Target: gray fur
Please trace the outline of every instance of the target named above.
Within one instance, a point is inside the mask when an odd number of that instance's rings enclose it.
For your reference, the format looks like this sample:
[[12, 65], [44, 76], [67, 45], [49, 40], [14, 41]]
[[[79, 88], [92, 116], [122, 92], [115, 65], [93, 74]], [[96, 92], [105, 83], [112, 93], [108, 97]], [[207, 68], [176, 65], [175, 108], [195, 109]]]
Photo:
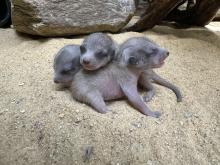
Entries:
[[140, 76], [145, 70], [153, 68], [160, 67], [167, 56], [168, 52], [164, 49], [159, 47], [151, 42], [145, 38], [140, 37], [138, 38], [133, 38], [129, 39], [121, 45], [117, 58], [111, 63], [105, 67], [101, 69], [92, 72], [83, 70], [80, 70], [74, 77], [71, 86], [72, 96], [77, 100], [89, 104], [99, 112], [102, 113], [106, 113], [108, 110], [104, 101], [105, 100], [111, 100], [120, 98], [127, 97], [132, 106], [142, 113], [146, 115], [154, 117], [158, 117], [161, 115], [160, 112], [154, 111], [156, 112], [151, 111], [143, 101], [139, 95], [137, 88], [137, 82]]
[[[157, 44], [145, 37], [135, 37], [129, 39], [121, 45], [119, 51], [123, 50], [125, 53], [126, 54], [124, 58], [127, 58], [127, 55], [129, 58], [133, 57], [132, 59], [133, 63], [135, 59], [141, 58], [145, 55], [148, 57], [139, 61], [141, 62], [137, 65], [145, 65], [146, 70], [148, 69], [157, 68], [161, 67], [164, 63], [165, 58], [169, 55], [169, 52], [165, 49], [157, 45]], [[128, 64], [129, 62], [131, 67], [132, 66], [132, 62], [131, 64], [129, 60]]]
[[54, 81], [55, 83], [59, 83], [66, 86], [70, 86], [69, 85], [72, 81], [75, 74], [82, 68], [80, 64], [80, 47], [77, 45], [66, 45], [68, 46], [64, 46], [56, 55], [54, 59], [54, 67], [53, 65], [54, 71]]
[[91, 34], [87, 37], [84, 40], [81, 46], [80, 45], [81, 55], [80, 62], [84, 69], [89, 70], [96, 70], [104, 66], [114, 58], [116, 52], [117, 46], [117, 44], [107, 35], [103, 33], [95, 33]]
[[153, 83], [155, 83], [162, 86], [166, 87], [174, 92], [176, 96], [177, 100], [177, 102], [181, 102], [182, 100], [182, 96], [180, 90], [174, 85], [161, 77], [157, 74], [151, 69], [147, 69], [149, 70], [146, 70], [142, 73], [138, 82], [138, 84], [139, 84], [146, 89], [147, 89], [147, 91], [143, 98], [146, 102], [150, 101], [155, 94], [155, 90], [152, 84]]

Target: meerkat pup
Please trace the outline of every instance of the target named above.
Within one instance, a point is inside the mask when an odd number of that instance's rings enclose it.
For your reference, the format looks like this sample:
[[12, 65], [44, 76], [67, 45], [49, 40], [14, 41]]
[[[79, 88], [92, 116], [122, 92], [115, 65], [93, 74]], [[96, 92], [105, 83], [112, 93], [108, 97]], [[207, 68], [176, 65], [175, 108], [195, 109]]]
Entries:
[[112, 40], [113, 39], [106, 34], [102, 33], [94, 33], [92, 34], [91, 34], [87, 37], [84, 40], [81, 46], [80, 47], [81, 53], [80, 62], [84, 69], [89, 70], [96, 70], [104, 66], [108, 63], [114, 58], [116, 51], [117, 47], [118, 47], [116, 43]]
[[[113, 60], [110, 64], [103, 68], [92, 72], [81, 70], [74, 76], [71, 86], [72, 96], [77, 100], [86, 103], [90, 105], [100, 113], [106, 113], [108, 110], [104, 101], [105, 100], [110, 100], [122, 98], [127, 97], [132, 106], [138, 110], [142, 113], [149, 116], [155, 117], [159, 117], [161, 113], [157, 111], [151, 111], [143, 101], [140, 96], [137, 89], [137, 83], [140, 76], [144, 71], [148, 69], [160, 67], [163, 63], [168, 54], [167, 50], [159, 47], [151, 42], [147, 39], [142, 37], [138, 37], [129, 39], [122, 44], [118, 52], [116, 60]], [[130, 46], [130, 42], [135, 43]]]
[[[181, 102], [182, 101], [182, 97], [181, 93], [177, 87], [171, 83], [161, 77], [154, 71], [153, 72], [153, 68], [157, 68], [161, 67], [164, 63], [163, 61], [157, 66], [156, 66], [147, 69], [142, 72], [138, 81], [138, 85], [139, 85], [145, 89], [147, 91], [143, 98], [145, 102], [149, 102], [153, 97], [155, 94], [155, 89], [152, 83], [155, 83], [162, 86], [166, 87], [174, 92], [176, 96], [177, 100], [177, 102]], [[131, 47], [137, 44], [139, 44], [140, 48], [142, 45], [144, 48], [146, 40], [149, 40], [147, 41], [152, 43], [149, 45], [149, 49], [150, 49], [153, 51], [150, 53], [155, 54], [160, 53], [161, 48], [162, 50], [164, 49], [151, 40], [147, 38], [141, 38], [143, 39], [139, 39], [138, 42], [134, 39], [135, 40], [131, 39], [126, 42], [127, 43], [122, 44], [122, 47]], [[166, 49], [168, 57], [169, 53]], [[141, 52], [141, 50], [138, 51]]]
[[80, 64], [80, 56], [81, 54], [79, 45], [69, 45], [65, 46], [55, 55], [53, 69], [54, 67], [54, 82], [57, 83], [61, 84], [68, 87], [72, 81], [75, 74], [82, 68]]

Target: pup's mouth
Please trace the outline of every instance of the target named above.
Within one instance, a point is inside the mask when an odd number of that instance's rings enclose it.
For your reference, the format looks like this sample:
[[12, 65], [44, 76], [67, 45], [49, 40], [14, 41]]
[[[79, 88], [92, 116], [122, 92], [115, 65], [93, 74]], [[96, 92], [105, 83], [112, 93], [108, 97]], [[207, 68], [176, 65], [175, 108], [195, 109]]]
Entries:
[[96, 70], [98, 68], [96, 66], [88, 64], [86, 65], [87, 64], [83, 64], [83, 68], [87, 70]]
[[159, 68], [163, 66], [165, 62], [163, 61], [167, 58], [162, 58], [160, 59], [158, 64], [153, 65], [153, 68]]
[[58, 84], [66, 85], [70, 84], [72, 81], [54, 81], [54, 83], [60, 85]]
[[54, 77], [54, 83], [57, 84], [67, 84], [71, 83], [73, 79], [72, 78], [72, 77], [64, 79], [65, 78], [58, 78]]
[[160, 60], [160, 63], [157, 65], [160, 66], [164, 65], [165, 61], [164, 60], [166, 59]]

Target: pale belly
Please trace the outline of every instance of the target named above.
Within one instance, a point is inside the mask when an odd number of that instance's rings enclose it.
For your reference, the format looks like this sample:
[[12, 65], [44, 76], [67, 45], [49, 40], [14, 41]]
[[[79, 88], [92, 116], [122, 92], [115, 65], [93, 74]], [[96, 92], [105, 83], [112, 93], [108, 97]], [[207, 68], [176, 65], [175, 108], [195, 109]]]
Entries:
[[105, 101], [106, 100], [111, 100], [118, 99], [124, 97], [124, 94], [120, 87], [120, 86], [117, 81], [111, 80], [103, 82], [102, 86], [98, 88], [100, 88], [100, 91]]

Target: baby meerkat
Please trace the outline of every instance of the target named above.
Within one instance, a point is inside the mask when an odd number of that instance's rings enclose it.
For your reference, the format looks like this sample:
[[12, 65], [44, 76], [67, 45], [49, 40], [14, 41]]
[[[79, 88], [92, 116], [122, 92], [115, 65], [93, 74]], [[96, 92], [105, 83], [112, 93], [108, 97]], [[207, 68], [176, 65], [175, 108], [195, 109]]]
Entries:
[[80, 64], [80, 54], [81, 56], [80, 50], [80, 46], [78, 45], [66, 45], [68, 46], [64, 46], [56, 55], [54, 59], [54, 66], [53, 64], [54, 72], [54, 82], [57, 83], [61, 84], [65, 86], [69, 86], [72, 81], [75, 74], [82, 68]]
[[[158, 68], [162, 66], [164, 63], [162, 58], [162, 60], [157, 67], [155, 66], [151, 68], [146, 69], [140, 76], [139, 80], [138, 81], [138, 85], [140, 85], [142, 87], [147, 91], [143, 98], [145, 102], [146, 102], [150, 101], [155, 94], [155, 89], [152, 84], [153, 83], [166, 87], [174, 92], [176, 96], [177, 100], [177, 102], [181, 102], [182, 101], [182, 97], [181, 93], [177, 87], [171, 83], [161, 77], [153, 71], [153, 68]], [[148, 55], [160, 53], [164, 51], [164, 48], [162, 48], [154, 42], [151, 40], [147, 38], [139, 38], [139, 40], [131, 39], [126, 42], [127, 43], [122, 44], [122, 47], [131, 47], [138, 44], [141, 48], [142, 45], [144, 50], [146, 40], [149, 40], [147, 41], [152, 43], [150, 45], [149, 43], [148, 49], [152, 51], [147, 52], [150, 54]], [[167, 55], [168, 57], [169, 53], [166, 49], [165, 51], [167, 51]], [[139, 52], [143, 51], [140, 48]]]
[[[143, 101], [140, 96], [137, 89], [137, 83], [140, 76], [145, 70], [153, 68], [160, 67], [163, 63], [168, 54], [167, 50], [159, 47], [151, 42], [147, 39], [142, 37], [138, 37], [129, 39], [121, 45], [116, 60], [101, 69], [91, 72], [80, 70], [74, 77], [71, 86], [72, 96], [77, 100], [89, 104], [99, 112], [102, 113], [106, 113], [108, 110], [104, 101], [105, 100], [111, 100], [126, 97], [134, 108], [138, 110], [142, 113], [149, 116], [155, 117], [159, 117], [161, 113], [157, 111], [151, 111]], [[130, 45], [130, 42], [134, 42], [135, 44]]]
[[110, 38], [107, 34], [101, 33], [95, 33], [91, 34], [87, 37], [84, 40], [81, 46], [80, 47], [81, 53], [80, 62], [84, 69], [89, 70], [96, 70], [104, 66], [111, 61], [114, 57], [116, 52], [117, 46], [117, 44], [113, 41], [111, 37]]

